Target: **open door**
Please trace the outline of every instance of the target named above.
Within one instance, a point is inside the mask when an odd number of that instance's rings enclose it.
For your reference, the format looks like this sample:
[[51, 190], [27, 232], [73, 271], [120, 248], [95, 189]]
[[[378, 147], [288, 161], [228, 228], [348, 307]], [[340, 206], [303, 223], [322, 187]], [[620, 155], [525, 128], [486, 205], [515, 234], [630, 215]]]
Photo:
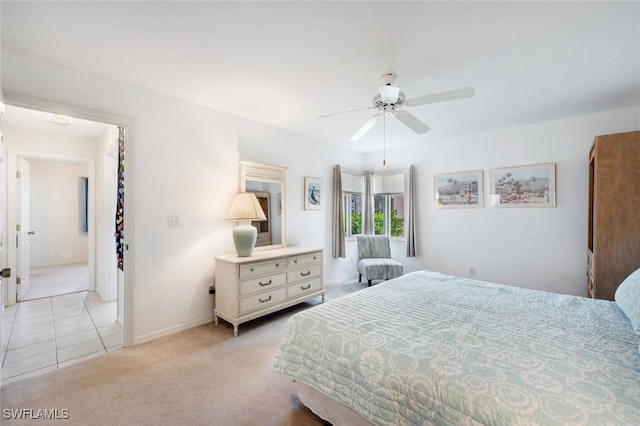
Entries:
[[[4, 168], [3, 155], [4, 147], [3, 143], [4, 125], [4, 105], [2, 101], [2, 92], [0, 88], [0, 268], [1, 272], [0, 277], [0, 343], [3, 337], [2, 335], [3, 323], [2, 321], [4, 312], [5, 296], [4, 297], [5, 287], [4, 278], [9, 276], [10, 271], [4, 268], [5, 262], [5, 253], [3, 249], [4, 233], [3, 234], [4, 218], [3, 200], [4, 196], [3, 190], [4, 186]], [[1, 378], [2, 376], [0, 367], [0, 389], [2, 381]]]
[[29, 289], [30, 283], [30, 237], [35, 233], [30, 226], [30, 174], [29, 163], [22, 157], [17, 157], [17, 206], [17, 215], [19, 219], [16, 229], [17, 252], [16, 273], [16, 296], [18, 301], [22, 301]]

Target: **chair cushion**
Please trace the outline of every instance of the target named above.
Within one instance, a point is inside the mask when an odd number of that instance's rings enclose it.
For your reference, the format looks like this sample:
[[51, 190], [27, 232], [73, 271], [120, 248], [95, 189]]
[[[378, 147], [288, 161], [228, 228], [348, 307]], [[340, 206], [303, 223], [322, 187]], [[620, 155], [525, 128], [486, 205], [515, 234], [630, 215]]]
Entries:
[[389, 240], [388, 236], [378, 235], [362, 235], [356, 237], [358, 248], [358, 259], [371, 258], [391, 258], [391, 254]]
[[358, 272], [366, 279], [391, 279], [403, 275], [403, 265], [395, 260], [386, 258], [370, 258], [366, 259], [361, 259], [358, 263]]

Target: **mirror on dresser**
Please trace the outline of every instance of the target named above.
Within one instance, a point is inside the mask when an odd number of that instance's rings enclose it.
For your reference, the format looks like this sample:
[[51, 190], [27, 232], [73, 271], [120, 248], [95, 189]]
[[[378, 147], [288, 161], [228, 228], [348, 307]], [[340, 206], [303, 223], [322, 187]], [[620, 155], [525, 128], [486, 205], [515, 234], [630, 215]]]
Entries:
[[255, 250], [262, 250], [286, 247], [285, 220], [285, 168], [241, 161], [240, 166], [240, 192], [254, 192], [268, 220], [264, 221], [256, 221], [251, 224], [259, 230]]

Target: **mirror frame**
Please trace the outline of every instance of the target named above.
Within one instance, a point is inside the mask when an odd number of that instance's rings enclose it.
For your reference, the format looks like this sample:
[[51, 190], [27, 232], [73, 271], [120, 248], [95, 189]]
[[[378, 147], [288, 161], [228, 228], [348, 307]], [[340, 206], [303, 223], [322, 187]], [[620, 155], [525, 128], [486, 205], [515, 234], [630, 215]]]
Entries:
[[280, 219], [281, 233], [280, 244], [274, 244], [255, 247], [254, 251], [266, 250], [279, 248], [283, 248], [287, 246], [286, 235], [286, 197], [285, 176], [286, 168], [277, 166], [273, 166], [244, 161], [240, 161], [240, 192], [246, 192], [246, 181], [253, 181], [271, 183], [277, 183], [281, 185], [281, 212]]

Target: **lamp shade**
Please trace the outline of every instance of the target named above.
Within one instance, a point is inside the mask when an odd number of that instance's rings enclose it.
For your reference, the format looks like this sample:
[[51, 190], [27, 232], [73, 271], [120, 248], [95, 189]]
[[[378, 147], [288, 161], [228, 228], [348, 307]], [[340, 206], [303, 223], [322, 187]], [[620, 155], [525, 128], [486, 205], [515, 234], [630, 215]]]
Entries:
[[257, 228], [251, 225], [251, 221], [256, 220], [266, 220], [266, 217], [254, 193], [240, 193], [235, 196], [226, 219], [229, 220], [236, 220], [240, 223], [233, 229], [233, 239], [238, 257], [251, 257], [257, 238]]
[[238, 193], [235, 197], [226, 218], [228, 220], [266, 220], [266, 217], [254, 193], [247, 192], [242, 193]]

